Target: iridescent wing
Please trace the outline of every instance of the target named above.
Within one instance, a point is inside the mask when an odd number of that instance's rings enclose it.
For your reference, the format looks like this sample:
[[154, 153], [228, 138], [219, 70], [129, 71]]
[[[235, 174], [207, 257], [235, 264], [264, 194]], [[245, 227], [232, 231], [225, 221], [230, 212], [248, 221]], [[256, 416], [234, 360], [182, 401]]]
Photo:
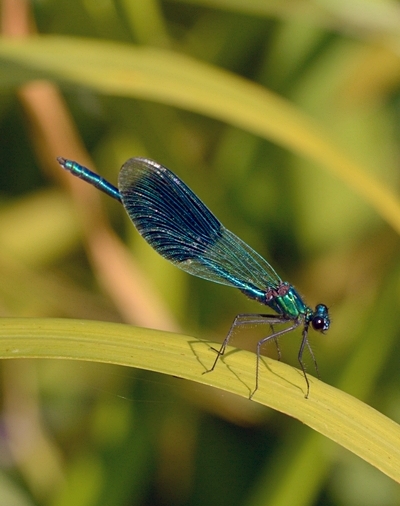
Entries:
[[118, 185], [124, 207], [139, 232], [150, 245], [162, 256], [190, 274], [215, 282], [223, 284], [256, 294], [263, 293], [269, 288], [275, 288], [281, 283], [281, 279], [267, 261], [240, 239], [224, 227], [219, 221], [191, 190], [175, 175], [164, 166], [145, 158], [131, 158], [121, 168]]

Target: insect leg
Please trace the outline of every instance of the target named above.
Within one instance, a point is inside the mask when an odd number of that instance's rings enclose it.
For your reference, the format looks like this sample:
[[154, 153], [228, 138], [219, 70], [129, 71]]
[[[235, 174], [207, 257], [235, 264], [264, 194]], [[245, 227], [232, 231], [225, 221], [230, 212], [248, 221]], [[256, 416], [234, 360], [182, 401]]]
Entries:
[[[256, 362], [256, 380], [255, 387], [249, 398], [251, 399], [255, 393], [258, 389], [259, 385], [259, 365], [261, 354], [261, 347], [266, 343], [271, 340], [277, 342], [277, 338], [286, 333], [293, 331], [301, 322], [301, 320], [296, 320], [291, 326], [280, 331], [274, 333], [262, 339], [257, 343]], [[271, 323], [284, 323], [288, 321], [284, 319], [275, 318], [275, 320], [280, 320]]]
[[302, 340], [299, 351], [298, 356], [298, 360], [300, 364], [306, 383], [307, 388], [305, 397], [307, 400], [309, 393], [310, 386], [309, 381], [307, 377], [305, 366], [302, 359], [304, 350], [306, 345], [309, 350], [313, 359], [318, 375], [319, 375], [318, 367], [316, 361], [315, 357], [312, 351], [308, 341], [308, 330], [309, 324], [306, 323], [304, 326]]
[[207, 371], [205, 373], [213, 371], [219, 359], [225, 352], [225, 350], [229, 342], [236, 327], [242, 325], [248, 325], [267, 324], [282, 323], [282, 318], [270, 315], [264, 314], [238, 314], [234, 319], [229, 331], [222, 344], [219, 350], [217, 350], [217, 355], [213, 364], [211, 368]]

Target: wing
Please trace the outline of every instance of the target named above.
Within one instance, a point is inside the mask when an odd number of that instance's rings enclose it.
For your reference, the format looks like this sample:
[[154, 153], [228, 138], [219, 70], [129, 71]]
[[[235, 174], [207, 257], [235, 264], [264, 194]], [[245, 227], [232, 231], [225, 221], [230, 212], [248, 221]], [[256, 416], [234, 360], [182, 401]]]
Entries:
[[122, 166], [119, 176], [119, 189], [124, 207], [139, 232], [150, 245], [162, 256], [190, 274], [215, 282], [238, 288], [245, 291], [264, 293], [266, 289], [275, 287], [281, 283], [281, 279], [267, 261], [240, 239], [224, 227], [219, 221], [192, 191], [175, 175], [165, 167], [151, 160], [143, 158], [131, 158]]

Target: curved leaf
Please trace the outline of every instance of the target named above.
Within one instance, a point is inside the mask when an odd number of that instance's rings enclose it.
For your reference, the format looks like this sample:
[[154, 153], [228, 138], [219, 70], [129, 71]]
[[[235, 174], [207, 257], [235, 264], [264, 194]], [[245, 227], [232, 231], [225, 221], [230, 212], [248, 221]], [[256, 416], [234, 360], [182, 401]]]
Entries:
[[[150, 370], [183, 378], [222, 389], [246, 398], [254, 387], [255, 355], [245, 351], [234, 353], [232, 347], [211, 374], [203, 374], [212, 363], [214, 356], [208, 343], [186, 336], [159, 331], [132, 327], [127, 325], [79, 320], [49, 319], [3, 318], [0, 322], [0, 358], [59, 358], [110, 363]], [[304, 398], [304, 379], [301, 371], [280, 362], [265, 358], [260, 377], [260, 387], [252, 400], [263, 404], [295, 418], [356, 454], [395, 480], [400, 483], [400, 427], [391, 420], [357, 399], [314, 378], [310, 378], [311, 387], [309, 399]]]

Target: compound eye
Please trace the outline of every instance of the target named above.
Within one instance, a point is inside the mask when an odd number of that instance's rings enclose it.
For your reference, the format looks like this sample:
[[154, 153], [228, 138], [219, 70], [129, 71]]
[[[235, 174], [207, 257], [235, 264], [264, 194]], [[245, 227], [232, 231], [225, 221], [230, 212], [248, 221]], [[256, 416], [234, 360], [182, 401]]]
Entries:
[[318, 317], [314, 317], [312, 321], [312, 325], [315, 330], [324, 330], [325, 326], [325, 319], [321, 317], [317, 316]]

